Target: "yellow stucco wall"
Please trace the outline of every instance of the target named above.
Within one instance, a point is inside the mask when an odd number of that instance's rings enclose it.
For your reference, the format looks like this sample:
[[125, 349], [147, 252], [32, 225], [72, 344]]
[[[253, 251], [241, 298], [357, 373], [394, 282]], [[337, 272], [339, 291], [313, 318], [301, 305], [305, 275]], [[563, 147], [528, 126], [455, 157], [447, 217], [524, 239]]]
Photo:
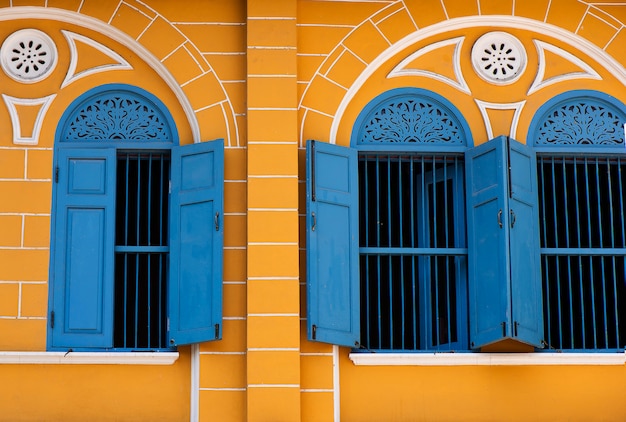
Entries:
[[[605, 91], [626, 103], [625, 73], [626, 55], [626, 6], [619, 3], [566, 0], [488, 1], [426, 0], [378, 1], [168, 1], [15, 0], [0, 2], [0, 41], [20, 28], [38, 28], [53, 38], [59, 50], [59, 61], [52, 76], [33, 84], [18, 83], [0, 72], [0, 93], [19, 99], [36, 99], [56, 94], [45, 115], [36, 144], [14, 143], [14, 122], [5, 101], [0, 103], [0, 351], [45, 351], [46, 339], [51, 183], [54, 135], [60, 116], [79, 94], [105, 83], [132, 83], [158, 96], [173, 114], [181, 144], [225, 138], [224, 340], [200, 345], [198, 356], [198, 409], [200, 421], [333, 421], [338, 411], [343, 421], [490, 420], [625, 420], [626, 408], [620, 392], [626, 390], [626, 367], [537, 366], [357, 367], [348, 358], [349, 349], [306, 341], [304, 201], [304, 141], [313, 139], [347, 145], [358, 113], [377, 95], [392, 88], [411, 86], [432, 90], [451, 100], [469, 122], [474, 144], [485, 142], [492, 135], [511, 134], [523, 143], [533, 114], [545, 101], [572, 88]], [[95, 365], [0, 365], [0, 420], [189, 420], [193, 353], [184, 346], [173, 366]], [[527, 71], [514, 83], [495, 88], [474, 74], [469, 59], [472, 43], [485, 32], [502, 30], [517, 36], [528, 53]], [[134, 69], [95, 72], [62, 87], [73, 54], [78, 57], [76, 72], [112, 63], [91, 45], [78, 43], [74, 54], [60, 30], [74, 32], [121, 55]], [[20, 109], [21, 134], [28, 137], [40, 106]], [[387, 77], [406, 57], [422, 51], [406, 68], [420, 71], [403, 76]], [[552, 47], [538, 51], [537, 39]], [[590, 78], [585, 64], [601, 78]], [[545, 76], [536, 79], [541, 62]], [[556, 76], [559, 83], [540, 83]], [[541, 88], [529, 92], [535, 81]]]

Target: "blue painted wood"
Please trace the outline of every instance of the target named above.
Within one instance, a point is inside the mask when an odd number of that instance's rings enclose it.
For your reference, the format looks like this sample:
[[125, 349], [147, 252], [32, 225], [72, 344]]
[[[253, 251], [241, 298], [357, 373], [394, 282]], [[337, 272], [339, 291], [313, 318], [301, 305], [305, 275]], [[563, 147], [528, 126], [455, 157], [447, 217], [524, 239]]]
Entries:
[[165, 105], [154, 95], [140, 88], [125, 84], [105, 84], [89, 90], [73, 101], [61, 118], [56, 133], [57, 146], [78, 141], [82, 147], [110, 147], [139, 149], [152, 148], [169, 148], [179, 142], [175, 123]]
[[499, 137], [466, 152], [466, 189], [468, 236], [468, 286], [469, 304], [470, 346], [475, 349], [511, 336], [510, 285], [509, 230], [507, 156], [507, 137]]
[[536, 166], [535, 154], [529, 147], [502, 136], [477, 147], [466, 153], [469, 268], [470, 343], [472, 348], [479, 348], [506, 338], [510, 338], [541, 348], [543, 332], [540, 247], [539, 243]]
[[509, 139], [509, 152], [510, 180], [509, 205], [510, 261], [511, 297], [513, 336], [516, 340], [538, 347], [542, 347], [543, 333], [543, 318], [541, 276], [541, 262], [538, 224], [539, 220], [538, 207], [537, 167], [535, 153], [532, 149], [512, 139]]
[[531, 140], [535, 148], [540, 151], [554, 151], [566, 147], [568, 153], [578, 152], [587, 154], [612, 152], [623, 153], [626, 142], [624, 125], [626, 124], [626, 106], [613, 96], [601, 92], [589, 90], [573, 90], [558, 95], [547, 102], [537, 111], [530, 124], [527, 139]]
[[307, 208], [306, 226], [307, 240], [307, 328], [308, 338], [312, 340], [353, 347], [360, 345], [360, 320], [358, 252], [358, 164], [356, 150], [320, 142], [307, 141], [307, 190], [306, 194]]
[[222, 139], [214, 141], [172, 148], [172, 178], [170, 236], [170, 276], [168, 289], [170, 346], [174, 346], [220, 339], [222, 334], [222, 314], [223, 234], [224, 220], [223, 213], [224, 144]]
[[364, 145], [375, 149], [383, 146], [386, 150], [398, 148], [404, 149], [414, 147], [428, 148], [437, 145], [439, 153], [444, 148], [464, 148], [472, 145], [471, 132], [462, 115], [454, 105], [442, 96], [428, 90], [410, 87], [404, 87], [390, 90], [378, 96], [368, 103], [359, 116], [354, 126], [351, 142], [351, 146]]
[[52, 273], [52, 297], [50, 302], [55, 315], [55, 324], [51, 331], [51, 348], [88, 347], [111, 347], [113, 324], [113, 281], [115, 205], [115, 172], [116, 162], [114, 149], [81, 149], [73, 148], [57, 150], [56, 163], [59, 168], [58, 182], [54, 185], [56, 201], [56, 207], [53, 214], [55, 228], [53, 260], [56, 264]]

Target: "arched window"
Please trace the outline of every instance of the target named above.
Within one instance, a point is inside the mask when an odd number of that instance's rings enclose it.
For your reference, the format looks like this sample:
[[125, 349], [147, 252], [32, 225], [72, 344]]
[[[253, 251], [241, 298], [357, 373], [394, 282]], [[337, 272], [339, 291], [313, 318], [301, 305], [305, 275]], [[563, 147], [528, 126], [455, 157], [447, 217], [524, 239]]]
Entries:
[[478, 350], [499, 343], [502, 348], [541, 347], [543, 332], [537, 222], [537, 192], [535, 154], [530, 148], [503, 135], [474, 148], [468, 126], [456, 108], [441, 96], [422, 89], [406, 88], [387, 92], [371, 101], [357, 119], [349, 148], [312, 141], [307, 146], [307, 314], [309, 339], [373, 350], [416, 351], [449, 351]]
[[220, 338], [223, 192], [223, 144], [222, 140], [179, 147], [174, 121], [160, 100], [146, 91], [127, 85], [105, 85], [89, 91], [74, 101], [63, 116], [57, 129], [55, 145], [49, 306], [50, 310], [49, 348], [55, 350], [149, 350], [170, 348], [177, 345]]
[[[308, 150], [310, 190], [309, 213], [315, 221], [309, 232], [308, 251], [317, 257], [309, 259], [308, 280], [324, 277], [328, 283], [328, 268], [341, 268], [339, 261], [350, 262], [347, 273], [338, 275], [338, 285], [330, 289], [309, 289], [309, 323], [311, 336], [319, 340], [330, 334], [332, 342], [376, 350], [464, 350], [468, 348], [467, 305], [467, 255], [465, 223], [464, 176], [464, 152], [472, 142], [468, 127], [454, 106], [439, 95], [422, 89], [405, 88], [390, 91], [372, 100], [359, 116], [354, 127], [350, 149], [322, 143], [311, 143]], [[333, 303], [339, 297], [351, 302], [352, 314]], [[352, 336], [333, 338], [334, 332], [353, 331]], [[344, 325], [324, 324], [334, 316]], [[317, 299], [331, 301], [318, 307]]]
[[544, 306], [544, 332], [547, 345], [552, 349], [573, 350], [608, 350], [623, 349], [626, 343], [626, 223], [624, 211], [626, 204], [626, 159], [624, 126], [626, 122], [626, 107], [612, 96], [593, 91], [573, 91], [556, 96], [539, 109], [530, 126], [528, 139], [532, 141], [537, 152], [539, 196], [541, 253]]

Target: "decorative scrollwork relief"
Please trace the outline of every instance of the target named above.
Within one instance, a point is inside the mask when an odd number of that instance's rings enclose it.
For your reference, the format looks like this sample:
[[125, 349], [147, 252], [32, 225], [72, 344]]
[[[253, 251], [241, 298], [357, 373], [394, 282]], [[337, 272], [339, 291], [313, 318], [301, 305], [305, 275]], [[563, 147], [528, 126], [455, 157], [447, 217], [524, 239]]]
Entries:
[[535, 138], [535, 144], [540, 146], [571, 145], [624, 146], [624, 123], [626, 115], [615, 107], [599, 102], [580, 98], [570, 100], [557, 106], [548, 112], [537, 127]]
[[465, 138], [460, 124], [454, 116], [438, 104], [426, 99], [417, 98], [415, 99], [402, 99], [385, 103], [370, 114], [363, 125], [359, 138], [359, 143], [415, 143], [424, 144], [443, 143], [447, 145], [465, 145]]
[[63, 141], [126, 141], [149, 142], [153, 141], [172, 142], [172, 135], [165, 116], [148, 102], [140, 98], [131, 96], [127, 94], [106, 94], [91, 100], [76, 111], [68, 121], [63, 134]]

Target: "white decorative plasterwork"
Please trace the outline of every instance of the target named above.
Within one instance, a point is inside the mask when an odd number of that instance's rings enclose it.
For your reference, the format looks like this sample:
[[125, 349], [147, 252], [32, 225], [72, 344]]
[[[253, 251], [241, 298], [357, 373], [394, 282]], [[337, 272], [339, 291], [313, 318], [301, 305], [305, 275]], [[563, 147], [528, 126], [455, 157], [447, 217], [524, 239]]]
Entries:
[[[13, 130], [13, 144], [37, 145], [44, 117], [52, 101], [56, 97], [56, 93], [42, 98], [28, 99], [12, 97], [2, 93], [2, 96], [9, 112], [11, 118]], [[27, 107], [38, 107], [36, 118], [29, 132], [22, 124], [22, 120], [19, 115], [18, 106]]]
[[23, 352], [0, 352], [0, 364], [21, 365], [65, 365], [69, 364], [88, 365], [172, 365], [179, 357], [179, 352]]
[[[543, 22], [518, 16], [498, 15], [486, 15], [452, 19], [428, 26], [413, 32], [392, 45], [376, 57], [354, 81], [342, 99], [335, 112], [329, 132], [329, 142], [333, 144], [337, 143], [339, 127], [350, 104], [366, 81], [385, 64], [400, 52], [433, 36], [437, 36], [447, 32], [492, 26], [503, 27], [524, 31], [535, 32], [549, 36], [558, 40], [588, 56], [621, 82], [626, 84], [626, 68], [616, 59], [590, 41], [563, 28]], [[300, 143], [305, 139], [300, 132]], [[302, 95], [301, 104], [306, 95]]]
[[483, 118], [488, 137], [491, 140], [494, 136], [494, 131], [487, 111], [488, 109], [497, 110], [513, 110], [514, 112], [511, 122], [509, 136], [516, 138], [516, 133], [520, 115], [523, 107], [526, 101], [522, 101], [513, 103], [492, 103], [483, 101], [476, 99], [476, 102], [479, 108]]
[[[70, 62], [67, 74], [61, 86], [62, 88], [81, 78], [98, 73], [113, 70], [133, 70], [132, 66], [120, 55], [109, 48], [85, 36], [68, 31], [61, 30], [66, 39], [70, 50]], [[114, 63], [100, 65], [78, 72], [76, 70], [79, 58], [78, 52], [76, 44], [77, 41], [92, 47], [113, 60]]]
[[481, 78], [490, 83], [498, 85], [504, 85], [512, 83], [519, 79], [525, 70], [527, 58], [526, 52], [522, 43], [515, 37], [508, 33], [499, 31], [493, 31], [483, 35], [474, 43], [471, 53], [471, 60], [475, 71]]
[[3, 43], [0, 52], [1, 57], [0, 62], [2, 68], [7, 75], [18, 82], [27, 83], [34, 83], [43, 80], [51, 74], [57, 63], [58, 58], [56, 46], [52, 39], [46, 34], [41, 31], [34, 29], [21, 29], [8, 36]]
[[[602, 80], [601, 76], [590, 66], [579, 58], [572, 54], [560, 48], [540, 40], [533, 40], [538, 54], [538, 67], [537, 74], [532, 84], [527, 93], [529, 95], [547, 86], [568, 80], [577, 79], [587, 79]], [[545, 50], [546, 50], [556, 55], [580, 68], [580, 71], [561, 74], [544, 79], [546, 66]]]
[[601, 366], [624, 365], [626, 361], [626, 356], [624, 352], [610, 353], [548, 353], [539, 352], [535, 353], [409, 353], [350, 353], [349, 358], [356, 366], [557, 366], [566, 365], [571, 366], [576, 365]]
[[[387, 76], [389, 78], [407, 76], [417, 76], [428, 77], [445, 83], [465, 93], [470, 94], [470, 89], [465, 80], [461, 71], [460, 52], [465, 37], [459, 37], [437, 42], [429, 45], [418, 50], [407, 57], [391, 70]], [[413, 61], [422, 56], [433, 51], [446, 47], [454, 44], [454, 51], [452, 59], [453, 69], [456, 80], [450, 78], [441, 74], [427, 70], [412, 68], [408, 67]]]

